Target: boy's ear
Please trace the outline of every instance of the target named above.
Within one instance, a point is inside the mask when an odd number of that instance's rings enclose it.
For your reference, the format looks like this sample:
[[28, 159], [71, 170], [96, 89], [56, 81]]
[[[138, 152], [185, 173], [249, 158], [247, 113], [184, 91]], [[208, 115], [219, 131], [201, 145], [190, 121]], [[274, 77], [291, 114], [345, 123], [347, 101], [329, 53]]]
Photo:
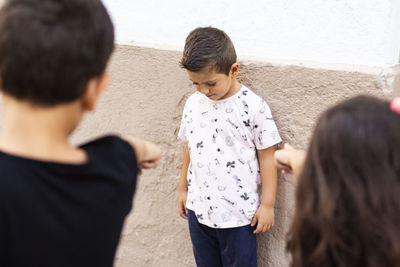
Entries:
[[237, 74], [238, 76], [239, 68], [239, 63], [235, 62], [237, 63], [232, 64], [231, 68], [230, 72], [231, 70], [231, 74], [233, 78], [236, 78]]
[[101, 94], [108, 85], [110, 78], [109, 74], [105, 72], [99, 76], [94, 78], [90, 79], [87, 84], [86, 91], [83, 97], [83, 108], [90, 111], [94, 110], [96, 104]]

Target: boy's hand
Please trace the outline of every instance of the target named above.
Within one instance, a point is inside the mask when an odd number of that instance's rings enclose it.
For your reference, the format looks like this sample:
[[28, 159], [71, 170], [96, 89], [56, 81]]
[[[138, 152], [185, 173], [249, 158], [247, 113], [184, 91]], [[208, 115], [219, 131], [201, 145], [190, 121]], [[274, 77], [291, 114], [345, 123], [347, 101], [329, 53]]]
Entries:
[[187, 219], [187, 210], [186, 205], [187, 195], [187, 191], [181, 190], [179, 190], [178, 195], [178, 210], [179, 214], [182, 218]]
[[155, 144], [151, 142], [139, 138], [128, 136], [123, 136], [122, 138], [129, 143], [130, 143], [135, 150], [136, 155], [139, 163], [139, 174], [141, 174], [141, 170], [144, 169], [148, 169], [155, 168], [157, 167], [161, 157], [162, 153], [161, 149]]
[[295, 149], [291, 146], [289, 144], [285, 144], [283, 149], [276, 151], [274, 155], [275, 163], [276, 166], [281, 169], [283, 174], [293, 174], [297, 176], [301, 173], [306, 155], [305, 151]]
[[257, 229], [253, 232], [254, 234], [263, 233], [270, 229], [274, 224], [274, 210], [273, 206], [269, 207], [270, 206], [266, 206], [260, 205], [260, 206], [253, 217], [251, 222], [251, 226], [253, 226], [257, 224]]

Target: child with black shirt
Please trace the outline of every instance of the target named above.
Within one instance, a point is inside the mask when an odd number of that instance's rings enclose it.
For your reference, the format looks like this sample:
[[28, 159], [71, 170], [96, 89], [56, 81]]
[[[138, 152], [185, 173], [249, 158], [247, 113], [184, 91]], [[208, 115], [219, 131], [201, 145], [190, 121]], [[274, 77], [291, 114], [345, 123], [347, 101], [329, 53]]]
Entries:
[[0, 148], [0, 266], [75, 266], [112, 266], [124, 219], [130, 210], [138, 172], [142, 168], [156, 168], [161, 155], [160, 149], [152, 143], [131, 137], [106, 136], [77, 147], [70, 146], [68, 139], [86, 111], [93, 110], [98, 98], [109, 81], [105, 69], [113, 48], [113, 25], [107, 12], [100, 0], [8, 0], [0, 10], [0, 86], [3, 96]]

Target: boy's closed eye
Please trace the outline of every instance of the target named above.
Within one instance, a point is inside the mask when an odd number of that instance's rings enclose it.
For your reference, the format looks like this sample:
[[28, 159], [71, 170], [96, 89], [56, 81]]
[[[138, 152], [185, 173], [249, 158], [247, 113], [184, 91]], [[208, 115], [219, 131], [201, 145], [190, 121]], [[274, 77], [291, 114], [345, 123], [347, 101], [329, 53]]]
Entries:
[[[216, 83], [206, 83], [206, 85], [211, 87], [216, 85]], [[195, 82], [193, 82], [193, 85], [199, 85], [199, 83]]]

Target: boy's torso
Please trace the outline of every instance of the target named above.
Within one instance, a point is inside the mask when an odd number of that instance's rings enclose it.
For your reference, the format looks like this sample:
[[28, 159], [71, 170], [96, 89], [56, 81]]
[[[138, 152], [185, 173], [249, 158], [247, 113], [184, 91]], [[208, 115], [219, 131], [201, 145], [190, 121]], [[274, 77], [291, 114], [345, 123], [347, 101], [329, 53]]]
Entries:
[[243, 85], [236, 94], [226, 99], [218, 101], [210, 101], [203, 94], [195, 93], [188, 99], [183, 117], [185, 127], [181, 127], [180, 137], [187, 140], [191, 159], [188, 172], [188, 194], [187, 207], [195, 211], [199, 222], [215, 228], [226, 228], [237, 227], [249, 224], [259, 204], [259, 197], [257, 190], [260, 178], [256, 150], [264, 145], [262, 134], [276, 137], [276, 144], [280, 139], [275, 127], [262, 127], [258, 123], [261, 118], [271, 117], [269, 110], [262, 99]]

